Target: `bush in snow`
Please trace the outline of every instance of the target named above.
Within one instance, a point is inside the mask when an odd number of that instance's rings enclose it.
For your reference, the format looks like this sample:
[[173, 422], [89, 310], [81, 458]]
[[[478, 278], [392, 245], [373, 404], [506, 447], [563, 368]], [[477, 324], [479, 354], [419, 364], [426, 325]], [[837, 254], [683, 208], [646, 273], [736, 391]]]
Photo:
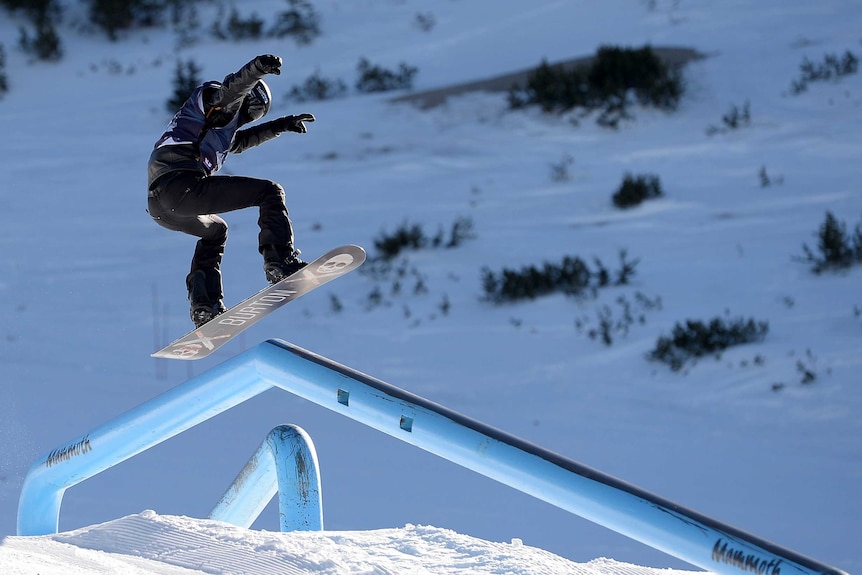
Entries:
[[217, 38], [224, 40], [232, 40], [237, 41], [255, 39], [260, 38], [264, 32], [264, 21], [254, 11], [249, 17], [241, 17], [236, 7], [232, 7], [226, 22], [223, 22], [224, 18], [223, 6], [219, 6], [219, 16], [218, 16], [212, 27], [212, 34]]
[[765, 166], [761, 166], [760, 170], [758, 172], [759, 183], [762, 188], [766, 188], [775, 185], [782, 185], [784, 181], [784, 177], [781, 175], [773, 176], [769, 175], [767, 171]]
[[293, 37], [300, 45], [310, 44], [320, 34], [320, 17], [309, 0], [287, 0], [289, 8], [277, 15], [275, 23], [268, 33], [269, 36], [280, 38], [287, 36]]
[[722, 116], [723, 127], [710, 126], [707, 130], [707, 135], [723, 134], [731, 130], [735, 130], [741, 127], [750, 125], [751, 121], [750, 109], [750, 105], [747, 101], [741, 109], [734, 104], [730, 111]]
[[393, 232], [389, 233], [383, 232], [373, 241], [378, 254], [375, 260], [390, 261], [394, 259], [404, 250], [419, 250], [427, 247], [451, 249], [460, 246], [464, 241], [475, 238], [472, 219], [468, 217], [463, 217], [455, 220], [447, 234], [444, 228], [440, 226], [436, 235], [430, 238], [419, 224], [403, 224]]
[[[278, 38], [292, 37], [298, 44], [303, 45], [309, 44], [320, 35], [320, 17], [309, 0], [286, 0], [289, 7], [270, 18], [261, 18], [255, 11], [247, 16], [242, 16], [234, 5], [226, 16], [223, 4], [219, 6], [219, 11], [211, 29], [214, 36], [219, 39], [238, 41], [263, 38], [261, 37]], [[266, 28], [266, 21], [273, 21], [272, 27]], [[185, 0], [192, 3], [196, 0]]]
[[409, 225], [405, 222], [392, 233], [381, 232], [380, 236], [374, 239], [374, 245], [378, 253], [379, 259], [386, 260], [391, 260], [404, 250], [417, 250], [426, 246], [428, 241], [420, 224], [415, 224]]
[[646, 312], [662, 309], [662, 302], [660, 296], [652, 299], [640, 292], [635, 292], [633, 303], [624, 294], [617, 297], [615, 302], [619, 308], [615, 314], [610, 305], [603, 305], [596, 313], [596, 322], [592, 323], [588, 316], [584, 315], [575, 319], [575, 327], [580, 333], [585, 330], [590, 339], [599, 340], [607, 346], [612, 345], [617, 338], [623, 338], [627, 336], [634, 325], [644, 325], [646, 321]]
[[200, 74], [201, 68], [191, 59], [184, 61], [177, 61], [173, 83], [173, 94], [167, 103], [168, 110], [172, 113], [176, 112], [188, 98], [196, 87], [201, 84]]
[[302, 85], [295, 85], [287, 95], [288, 99], [295, 102], [317, 101], [326, 100], [342, 97], [347, 93], [347, 85], [340, 79], [331, 80], [321, 76], [318, 69], [315, 73], [308, 77]]
[[858, 223], [852, 236], [847, 233], [845, 224], [837, 219], [832, 213], [827, 211], [825, 219], [821, 225], [817, 234], [818, 239], [817, 254], [807, 244], [803, 244], [804, 257], [799, 259], [812, 265], [812, 270], [816, 275], [828, 270], [844, 269], [862, 261], [862, 228]]
[[599, 259], [595, 259], [595, 269], [591, 269], [585, 261], [578, 257], [565, 256], [559, 264], [544, 262], [541, 266], [529, 265], [517, 270], [504, 269], [496, 273], [486, 267], [481, 270], [484, 299], [496, 304], [534, 298], [555, 293], [562, 293], [568, 295], [580, 295], [613, 285], [626, 285], [640, 260], [628, 261], [626, 250], [621, 250], [620, 255], [620, 267], [614, 278]]
[[800, 78], [792, 82], [791, 89], [792, 94], [800, 94], [807, 90], [809, 83], [821, 81], [835, 81], [844, 76], [854, 74], [858, 71], [858, 57], [848, 50], [841, 58], [834, 54], [825, 55], [823, 61], [816, 64], [805, 58], [800, 66], [801, 73]]
[[35, 35], [31, 36], [30, 31], [23, 26], [19, 28], [19, 47], [26, 53], [30, 54], [43, 61], [56, 61], [60, 59], [63, 53], [60, 39], [56, 31], [55, 25], [62, 17], [62, 6], [55, 0], [0, 0], [1, 4], [11, 11], [20, 10], [26, 15], [35, 28]]
[[658, 176], [652, 175], [645, 175], [633, 176], [630, 174], [626, 174], [621, 185], [611, 198], [614, 205], [620, 208], [627, 208], [635, 206], [646, 200], [661, 197], [663, 193]]
[[648, 353], [648, 359], [668, 364], [672, 370], [677, 371], [690, 359], [718, 353], [733, 346], [762, 341], [768, 332], [768, 322], [740, 318], [730, 321], [717, 317], [706, 323], [699, 320], [686, 320], [684, 324], [676, 323], [670, 336], [663, 336], [658, 339], [653, 350]]
[[682, 95], [684, 87], [679, 69], [667, 65], [658, 58], [649, 46], [638, 49], [602, 46], [590, 63], [567, 69], [561, 65], [550, 66], [546, 61], [529, 74], [526, 85], [512, 88], [509, 93], [509, 106], [514, 109], [536, 104], [546, 112], [564, 112], [581, 107], [587, 111], [600, 110], [598, 121], [602, 126], [615, 127], [621, 119], [629, 119], [628, 108], [633, 103], [669, 110], [675, 109]]
[[372, 65], [368, 59], [362, 57], [357, 66], [359, 77], [355, 85], [358, 92], [379, 92], [404, 89], [411, 89], [413, 85], [413, 79], [418, 71], [416, 67], [409, 66], [402, 62], [397, 72], [385, 69], [376, 65]]
[[111, 41], [117, 41], [119, 31], [142, 27], [155, 26], [161, 24], [165, 6], [165, 2], [157, 2], [150, 0], [85, 0], [89, 5], [89, 15], [90, 21], [105, 32]]

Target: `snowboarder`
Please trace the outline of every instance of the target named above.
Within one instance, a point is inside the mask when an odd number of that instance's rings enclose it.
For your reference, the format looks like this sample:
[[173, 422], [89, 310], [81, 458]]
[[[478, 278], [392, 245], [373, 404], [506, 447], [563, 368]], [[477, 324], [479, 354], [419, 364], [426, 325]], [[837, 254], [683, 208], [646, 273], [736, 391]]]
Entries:
[[287, 132], [306, 133], [306, 123], [316, 120], [312, 114], [289, 115], [244, 129], [240, 127], [264, 118], [271, 106], [271, 91], [262, 78], [268, 74], [280, 75], [282, 59], [274, 55], [260, 55], [220, 82], [210, 81], [197, 87], [175, 115], [153, 148], [148, 165], [148, 212], [158, 224], [170, 230], [184, 232], [198, 238], [186, 284], [192, 320], [197, 328], [225, 310], [220, 266], [227, 237], [227, 224], [218, 214], [254, 206], [259, 208], [259, 250], [264, 260], [264, 272], [268, 281], [274, 283], [305, 266], [295, 248], [292, 226], [286, 206], [284, 188], [274, 181], [240, 176], [215, 176], [229, 153], [239, 153]]

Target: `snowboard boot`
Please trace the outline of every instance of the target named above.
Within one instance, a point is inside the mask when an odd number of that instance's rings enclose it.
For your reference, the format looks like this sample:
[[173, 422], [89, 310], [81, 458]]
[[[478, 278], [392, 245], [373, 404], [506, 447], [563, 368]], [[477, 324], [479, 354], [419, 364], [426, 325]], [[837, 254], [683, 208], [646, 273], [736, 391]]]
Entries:
[[211, 306], [206, 307], [192, 308], [190, 312], [190, 316], [196, 328], [199, 328], [213, 319], [216, 315], [216, 314]]
[[264, 258], [264, 270], [267, 280], [271, 284], [276, 283], [298, 271], [308, 264], [299, 258], [300, 251], [288, 246], [282, 246], [266, 245], [261, 247], [261, 253]]
[[227, 308], [221, 300], [215, 304], [209, 305], [210, 304], [196, 306], [192, 306], [190, 313], [190, 316], [196, 328], [199, 328], [213, 319], [220, 314], [225, 312]]
[[207, 290], [206, 273], [201, 270], [196, 270], [188, 275], [186, 279], [186, 283], [188, 291], [188, 297], [190, 304], [190, 317], [196, 328], [200, 327], [215, 317], [221, 311], [217, 311], [219, 307], [223, 308], [225, 306], [220, 301], [215, 304], [212, 303], [208, 295]]
[[219, 268], [206, 270], [207, 294], [209, 300], [212, 304], [214, 314], [218, 315], [226, 311], [227, 309], [223, 301], [223, 292], [221, 272]]

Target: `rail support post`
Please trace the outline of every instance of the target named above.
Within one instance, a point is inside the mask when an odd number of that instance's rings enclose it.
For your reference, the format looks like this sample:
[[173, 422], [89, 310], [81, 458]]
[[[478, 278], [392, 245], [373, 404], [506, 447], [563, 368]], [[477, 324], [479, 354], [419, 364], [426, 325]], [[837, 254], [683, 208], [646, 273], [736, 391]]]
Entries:
[[311, 439], [303, 429], [294, 425], [280, 425], [270, 432], [210, 513], [208, 518], [223, 521], [246, 528], [250, 527], [276, 493], [278, 494], [280, 526], [280, 531], [311, 530], [323, 530], [322, 494], [317, 456]]

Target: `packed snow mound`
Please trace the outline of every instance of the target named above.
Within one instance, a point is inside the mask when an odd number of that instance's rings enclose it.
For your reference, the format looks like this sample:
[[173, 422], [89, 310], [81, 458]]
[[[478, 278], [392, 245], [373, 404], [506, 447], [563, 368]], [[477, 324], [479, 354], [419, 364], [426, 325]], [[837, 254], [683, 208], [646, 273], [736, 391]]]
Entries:
[[516, 539], [508, 543], [491, 542], [436, 527], [407, 524], [404, 528], [360, 531], [287, 532], [253, 531], [218, 521], [159, 515], [150, 510], [108, 522], [60, 534], [36, 537], [7, 537], [0, 542], [0, 560], [5, 574], [78, 575], [93, 573], [122, 573], [126, 575], [191, 575], [197, 573], [243, 575], [287, 575], [365, 573], [456, 574], [471, 573], [599, 575], [671, 575], [691, 572], [648, 568], [602, 558], [585, 563], [576, 563], [549, 552], [525, 545]]

